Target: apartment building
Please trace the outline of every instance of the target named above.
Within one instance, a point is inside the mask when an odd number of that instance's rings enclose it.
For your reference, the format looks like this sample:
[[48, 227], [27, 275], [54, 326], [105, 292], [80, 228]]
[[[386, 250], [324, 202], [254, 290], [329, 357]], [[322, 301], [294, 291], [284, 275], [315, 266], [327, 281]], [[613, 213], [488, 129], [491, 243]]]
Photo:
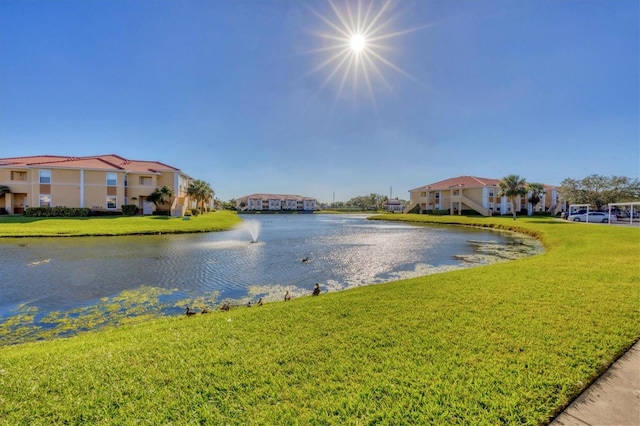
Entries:
[[287, 212], [314, 212], [317, 208], [317, 200], [312, 198], [296, 195], [272, 194], [252, 194], [236, 199], [236, 207], [239, 212], [259, 212], [257, 211], [274, 212], [278, 211]]
[[387, 199], [383, 204], [383, 209], [387, 211], [394, 212], [402, 212], [404, 207], [401, 201], [396, 199]]
[[0, 195], [0, 207], [4, 207], [10, 214], [21, 214], [29, 207], [53, 207], [57, 206], [89, 208], [94, 211], [120, 211], [123, 204], [135, 204], [146, 214], [151, 214], [154, 208], [153, 204], [146, 201], [146, 197], [156, 189], [166, 186], [172, 189], [174, 194], [169, 204], [164, 207], [173, 216], [182, 216], [186, 209], [194, 204], [186, 194], [192, 178], [176, 168], [156, 161], [136, 160], [129, 160], [114, 154], [82, 157], [70, 157], [49, 155], [7, 158], [0, 158], [0, 184], [8, 187], [10, 192]]
[[463, 211], [472, 210], [484, 216], [497, 215], [511, 215], [514, 209], [518, 212], [525, 208], [530, 216], [534, 212], [549, 212], [554, 215], [563, 210], [564, 203], [559, 202], [559, 196], [555, 187], [550, 185], [544, 185], [545, 190], [539, 203], [534, 207], [527, 201], [530, 195], [516, 198], [514, 206], [509, 198], [499, 196], [498, 184], [501, 179], [475, 177], [471, 176], [459, 176], [423, 186], [410, 190], [410, 204], [404, 209], [405, 213], [411, 212], [422, 213], [437, 211], [447, 211], [453, 215], [461, 215]]

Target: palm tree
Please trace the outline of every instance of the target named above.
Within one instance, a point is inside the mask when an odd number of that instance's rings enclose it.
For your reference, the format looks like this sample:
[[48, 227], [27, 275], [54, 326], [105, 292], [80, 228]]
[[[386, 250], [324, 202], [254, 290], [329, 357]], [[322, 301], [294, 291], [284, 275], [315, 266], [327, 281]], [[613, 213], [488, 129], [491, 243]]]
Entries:
[[531, 194], [528, 199], [532, 206], [532, 210], [535, 210], [536, 205], [540, 202], [545, 190], [543, 184], [539, 183], [528, 183], [526, 187], [527, 191]]
[[213, 198], [215, 194], [209, 183], [198, 179], [191, 182], [187, 191], [188, 195], [196, 200], [196, 204], [202, 213], [203, 203]]
[[[4, 197], [5, 194], [11, 193], [10, 189], [8, 186], [4, 185], [0, 185], [0, 197]], [[8, 211], [3, 207], [1, 208], [0, 209], [0, 214], [6, 213]]]
[[508, 175], [498, 182], [499, 194], [501, 196], [505, 196], [511, 201], [512, 205], [513, 219], [516, 220], [516, 198], [525, 196], [527, 193], [526, 185], [526, 180], [517, 175]]
[[164, 186], [158, 190], [158, 188], [148, 196], [146, 198], [147, 201], [152, 202], [158, 209], [159, 205], [163, 205], [167, 202], [170, 202], [173, 195], [173, 191], [169, 186]]

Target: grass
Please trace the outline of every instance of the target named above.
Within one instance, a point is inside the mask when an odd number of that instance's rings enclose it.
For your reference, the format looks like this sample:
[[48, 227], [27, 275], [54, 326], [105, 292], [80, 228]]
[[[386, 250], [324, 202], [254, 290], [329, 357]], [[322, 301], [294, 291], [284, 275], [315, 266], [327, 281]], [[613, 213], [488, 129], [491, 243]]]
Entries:
[[640, 337], [640, 228], [569, 223], [546, 218], [459, 218], [393, 214], [382, 219], [464, 224], [514, 230], [538, 237], [546, 246], [548, 252], [531, 258], [322, 295], [204, 315], [172, 317], [59, 339], [0, 348], [0, 423], [13, 424], [527, 424], [545, 424]]
[[118, 216], [78, 218], [36, 218], [21, 216], [0, 216], [0, 237], [49, 237], [72, 236], [108, 236], [140, 234], [179, 233], [210, 232], [228, 229], [240, 223], [241, 219], [233, 212], [223, 210], [190, 217], [190, 220], [165, 216]]

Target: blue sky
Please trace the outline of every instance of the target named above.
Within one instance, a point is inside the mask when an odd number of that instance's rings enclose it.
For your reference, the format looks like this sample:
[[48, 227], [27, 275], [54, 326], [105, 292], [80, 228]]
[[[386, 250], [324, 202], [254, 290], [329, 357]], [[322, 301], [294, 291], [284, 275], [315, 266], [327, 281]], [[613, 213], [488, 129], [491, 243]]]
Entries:
[[371, 84], [367, 86], [362, 67], [356, 77], [343, 67], [333, 72], [337, 62], [321, 65], [331, 57], [343, 16], [350, 27], [347, 8], [357, 17], [358, 1], [320, 1], [282, 0], [149, 0], [127, 1], [35, 0], [16, 1], [0, 0], [0, 157], [48, 154], [77, 156], [114, 153], [131, 159], [160, 161], [179, 168], [191, 176], [208, 181], [222, 201], [260, 191], [311, 196], [323, 202], [345, 201], [357, 195], [379, 193], [407, 199], [409, 189], [460, 175], [498, 178], [515, 173], [533, 182], [558, 184], [565, 178], [581, 179], [591, 174], [640, 176], [639, 72], [640, 8], [638, 0], [535, 0], [531, 1], [413, 0], [361, 2], [361, 22], [382, 10], [367, 44], [378, 73], [364, 59]]

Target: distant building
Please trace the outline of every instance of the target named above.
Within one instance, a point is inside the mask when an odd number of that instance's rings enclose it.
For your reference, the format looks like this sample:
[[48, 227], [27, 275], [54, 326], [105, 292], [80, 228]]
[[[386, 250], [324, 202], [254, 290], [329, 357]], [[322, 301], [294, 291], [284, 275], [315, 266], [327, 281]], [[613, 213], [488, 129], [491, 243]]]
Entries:
[[404, 208], [403, 204], [400, 200], [396, 199], [387, 199], [383, 204], [383, 209], [387, 211], [394, 212], [402, 212]]
[[[459, 176], [423, 186], [410, 190], [410, 202], [403, 212], [426, 213], [436, 211], [447, 211], [451, 214], [461, 215], [463, 211], [474, 211], [484, 216], [497, 215], [511, 215], [514, 207], [518, 213], [524, 207], [530, 215], [534, 213], [534, 208], [528, 201], [529, 195], [517, 198], [515, 207], [508, 198], [499, 196], [498, 184], [501, 179], [475, 177], [471, 176]], [[535, 207], [535, 212], [548, 212], [554, 215], [563, 210], [565, 204], [559, 202], [559, 196], [555, 187], [550, 185], [544, 185], [545, 191], [541, 196], [541, 200]]]
[[138, 160], [128, 160], [115, 154], [82, 157], [71, 157], [47, 155], [9, 158], [0, 158], [0, 184], [8, 187], [11, 192], [0, 195], [0, 208], [4, 207], [10, 214], [21, 214], [29, 207], [54, 207], [59, 206], [88, 208], [94, 211], [120, 211], [123, 204], [134, 204], [144, 212], [150, 214], [155, 206], [145, 200], [155, 189], [166, 186], [172, 189], [174, 195], [166, 208], [172, 216], [182, 216], [187, 207], [195, 206], [195, 202], [189, 199], [187, 192], [191, 178], [176, 168], [156, 161]]
[[314, 212], [317, 208], [317, 200], [313, 198], [296, 195], [272, 194], [252, 194], [236, 199], [236, 207], [239, 212], [250, 212], [265, 211], [274, 212], [278, 211], [289, 212]]

